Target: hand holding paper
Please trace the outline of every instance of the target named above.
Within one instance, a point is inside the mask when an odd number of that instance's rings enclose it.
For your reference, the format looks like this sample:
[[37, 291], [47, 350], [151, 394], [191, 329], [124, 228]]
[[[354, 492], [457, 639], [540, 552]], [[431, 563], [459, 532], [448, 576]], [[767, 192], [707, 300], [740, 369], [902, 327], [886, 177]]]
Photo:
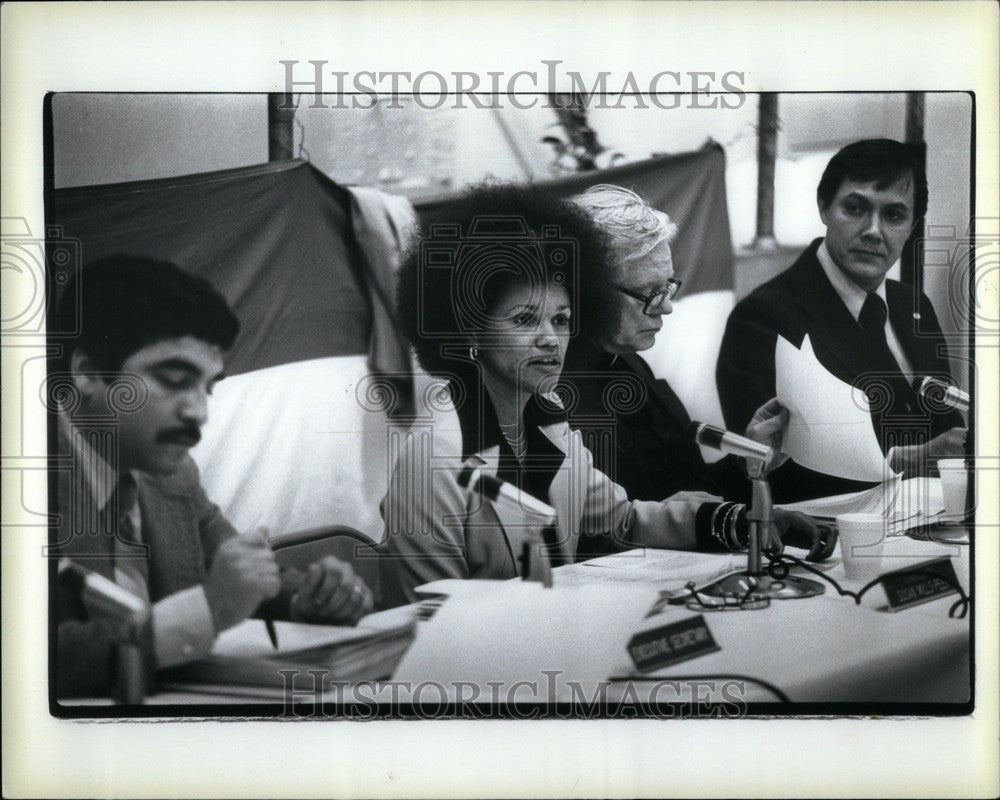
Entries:
[[902, 473], [907, 478], [916, 478], [928, 476], [941, 458], [960, 458], [965, 456], [967, 428], [954, 427], [948, 430], [926, 443], [894, 447], [890, 454], [890, 463], [893, 469]]
[[775, 355], [776, 389], [778, 400], [789, 411], [789, 423], [786, 429], [782, 448], [794, 461], [807, 468], [833, 476], [861, 481], [882, 482], [894, 475], [883, 454], [872, 427], [869, 403], [863, 392], [832, 375], [817, 359], [807, 334], [798, 350], [783, 337], [778, 336]]
[[774, 455], [766, 466], [766, 472], [770, 472], [783, 464], [789, 456], [782, 451], [782, 441], [789, 419], [789, 412], [783, 408], [777, 398], [773, 398], [757, 409], [747, 426], [745, 436], [750, 439], [765, 444], [773, 449]]

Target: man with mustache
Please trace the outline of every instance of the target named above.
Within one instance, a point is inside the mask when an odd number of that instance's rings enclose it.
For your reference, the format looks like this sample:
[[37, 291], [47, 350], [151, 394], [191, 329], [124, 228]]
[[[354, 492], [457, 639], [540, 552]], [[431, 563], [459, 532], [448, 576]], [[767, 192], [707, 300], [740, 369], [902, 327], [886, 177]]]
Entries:
[[[262, 530], [240, 536], [206, 497], [189, 450], [199, 441], [208, 413], [208, 397], [223, 375], [224, 357], [235, 341], [240, 325], [222, 297], [206, 282], [166, 262], [120, 255], [85, 266], [63, 293], [53, 330], [77, 332], [61, 343], [59, 373], [49, 377], [59, 404], [57, 446], [58, 536], [49, 553], [101, 575], [149, 605], [152, 619], [144, 642], [151, 671], [181, 664], [207, 655], [217, 634], [254, 614], [313, 622], [352, 624], [372, 608], [372, 593], [347, 565], [330, 556], [312, 565], [306, 573], [279, 569]], [[92, 695], [106, 692], [115, 682], [116, 623], [73, 591], [61, 572], [56, 594], [58, 627], [55, 671], [59, 696]]]
[[[964, 455], [965, 426], [960, 414], [925, 408], [910, 386], [913, 377], [931, 375], [952, 382], [941, 328], [929, 299], [912, 287], [885, 278], [899, 258], [904, 245], [927, 206], [927, 181], [922, 161], [914, 147], [887, 139], [857, 141], [841, 149], [829, 162], [816, 191], [819, 214], [826, 227], [826, 236], [813, 242], [791, 267], [739, 302], [729, 317], [717, 366], [717, 381], [726, 423], [735, 430], [746, 424], [757, 406], [775, 394], [775, 349], [778, 335], [800, 348], [807, 334], [820, 365], [843, 382], [863, 387], [873, 378], [889, 392], [886, 408], [872, 407], [873, 426], [891, 467], [908, 478], [929, 474], [938, 458]], [[771, 475], [776, 500], [797, 500], [858, 490], [869, 485], [819, 473], [790, 461]]]

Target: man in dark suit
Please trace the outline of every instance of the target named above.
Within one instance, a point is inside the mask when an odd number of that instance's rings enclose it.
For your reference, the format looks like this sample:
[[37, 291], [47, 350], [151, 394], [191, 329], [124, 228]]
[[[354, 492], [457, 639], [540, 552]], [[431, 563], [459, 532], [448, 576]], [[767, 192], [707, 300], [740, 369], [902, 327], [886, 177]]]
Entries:
[[[750, 500], [750, 483], [742, 460], [732, 455], [707, 464], [689, 429], [691, 420], [684, 405], [666, 381], [656, 378], [638, 352], [651, 348], [666, 316], [672, 312], [671, 301], [681, 284], [675, 278], [670, 243], [677, 229], [666, 215], [626, 188], [599, 184], [573, 199], [607, 236], [614, 256], [616, 273], [612, 278], [618, 300], [613, 328], [599, 343], [580, 336], [571, 340], [560, 382], [566, 393], [570, 426], [579, 431], [593, 456], [594, 466], [624, 488], [631, 499], [660, 500], [678, 492], [699, 490], [744, 503]], [[810, 549], [810, 559], [821, 560], [831, 553], [836, 537], [823, 531], [802, 515], [776, 510], [775, 521], [784, 542]], [[780, 436], [786, 414], [769, 396], [739, 430], [759, 441], [774, 444]], [[609, 537], [591, 537], [579, 547], [590, 556], [608, 551]]]
[[[846, 146], [831, 159], [818, 186], [817, 203], [827, 236], [813, 242], [790, 268], [754, 291], [737, 305], [729, 317], [717, 365], [718, 388], [727, 426], [737, 429], [746, 424], [760, 402], [776, 395], [775, 354], [778, 335], [800, 349], [807, 334], [818, 362], [837, 379], [868, 391], [874, 430], [892, 468], [910, 478], [930, 473], [937, 458], [963, 455], [965, 431], [960, 414], [928, 407], [910, 387], [913, 377], [931, 375], [951, 381], [941, 328], [928, 298], [911, 287], [885, 278], [927, 205], [927, 184], [922, 162], [913, 147], [889, 140], [865, 140]], [[791, 461], [770, 476], [777, 500], [794, 500], [853, 491], [870, 485], [813, 471]]]
[[63, 294], [55, 330], [79, 330], [62, 345], [59, 373], [49, 377], [58, 406], [55, 457], [59, 520], [49, 554], [64, 560], [56, 586], [55, 688], [59, 696], [105, 693], [114, 685], [120, 622], [87, 599], [65, 575], [79, 575], [79, 567], [100, 574], [149, 609], [150, 623], [142, 640], [149, 671], [181, 664], [208, 654], [217, 633], [256, 613], [306, 621], [352, 623], [372, 608], [372, 594], [348, 566], [330, 556], [312, 565], [306, 573], [279, 569], [261, 530], [241, 537], [204, 494], [189, 449], [198, 443], [212, 387], [222, 376], [224, 357], [234, 342], [240, 325], [222, 297], [205, 282], [168, 263], [117, 255], [85, 267]]

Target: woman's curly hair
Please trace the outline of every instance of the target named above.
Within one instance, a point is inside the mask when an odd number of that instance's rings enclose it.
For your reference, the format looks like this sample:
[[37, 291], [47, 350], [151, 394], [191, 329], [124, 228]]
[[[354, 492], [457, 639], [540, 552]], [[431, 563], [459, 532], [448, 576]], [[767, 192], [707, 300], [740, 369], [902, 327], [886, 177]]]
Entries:
[[527, 282], [534, 286], [563, 285], [569, 294], [572, 308], [572, 335], [594, 342], [603, 338], [614, 324], [611, 280], [614, 258], [609, 239], [585, 212], [569, 201], [534, 185], [488, 182], [468, 188], [459, 199], [425, 212], [423, 232], [412, 241], [399, 270], [397, 308], [402, 331], [412, 345], [423, 368], [433, 374], [454, 373], [460, 366], [454, 355], [470, 346], [473, 336], [484, 329], [492, 304], [510, 284]]

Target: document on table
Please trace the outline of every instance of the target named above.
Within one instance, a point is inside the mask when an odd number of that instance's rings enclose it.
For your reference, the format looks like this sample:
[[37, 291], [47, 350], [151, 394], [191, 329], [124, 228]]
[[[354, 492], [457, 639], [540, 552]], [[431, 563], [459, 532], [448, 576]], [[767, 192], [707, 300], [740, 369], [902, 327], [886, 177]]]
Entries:
[[630, 637], [642, 627], [646, 615], [657, 598], [657, 592], [649, 587], [596, 585], [569, 587], [557, 583], [549, 589], [537, 581], [497, 581], [486, 591], [459, 592], [452, 595], [431, 620], [421, 624], [420, 633], [392, 676], [394, 681], [417, 686], [427, 683], [434, 685], [433, 702], [474, 696], [493, 702], [555, 702], [571, 680], [585, 697], [594, 697], [602, 681], [631, 667], [627, 647]]
[[660, 588], [681, 588], [690, 580], [700, 585], [720, 576], [743, 569], [748, 565], [746, 553], [728, 555], [648, 549], [610, 555], [558, 569], [553, 574], [553, 582], [564, 586], [574, 586], [601, 583], [631, 584]]
[[936, 522], [944, 510], [943, 495], [940, 478], [920, 478], [904, 480], [896, 478], [864, 491], [780, 505], [785, 510], [802, 512], [821, 519], [831, 520], [839, 514], [852, 513], [865, 513], [882, 515], [888, 520], [890, 533], [901, 533], [911, 528]]
[[281, 656], [292, 656], [304, 652], [377, 638], [383, 628], [361, 624], [350, 627], [280, 621], [274, 623], [279, 647], [276, 651], [267, 636], [264, 621], [256, 619], [249, 619], [220, 633], [212, 647], [212, 655], [218, 656], [251, 658]]
[[777, 339], [775, 357], [776, 397], [789, 412], [789, 423], [784, 435], [782, 449], [798, 464], [825, 474], [861, 481], [880, 482], [893, 475], [876, 438], [870, 415], [870, 406], [864, 392], [836, 378], [818, 361], [807, 334], [799, 349], [779, 335]]

